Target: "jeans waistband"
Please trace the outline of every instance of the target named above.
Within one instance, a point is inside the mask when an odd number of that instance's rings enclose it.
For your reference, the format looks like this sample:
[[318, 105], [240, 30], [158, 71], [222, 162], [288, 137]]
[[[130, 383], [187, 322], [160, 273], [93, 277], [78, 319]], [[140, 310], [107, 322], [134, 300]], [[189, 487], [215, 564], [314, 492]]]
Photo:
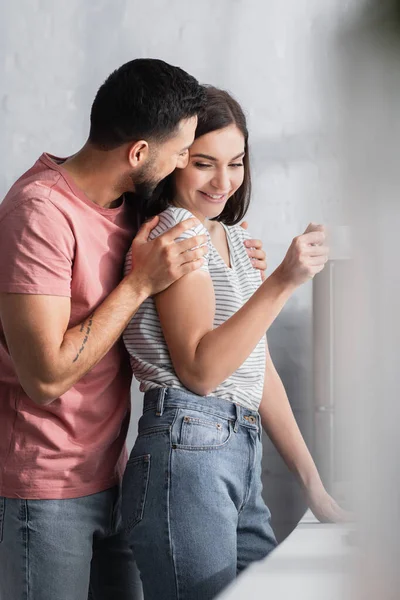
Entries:
[[237, 427], [238, 424], [252, 428], [256, 428], [260, 426], [260, 416], [258, 412], [241, 406], [224, 399], [214, 396], [199, 396], [188, 391], [177, 388], [157, 388], [145, 392], [143, 411], [155, 410], [157, 416], [161, 416], [165, 408], [190, 408], [215, 415], [233, 421]]

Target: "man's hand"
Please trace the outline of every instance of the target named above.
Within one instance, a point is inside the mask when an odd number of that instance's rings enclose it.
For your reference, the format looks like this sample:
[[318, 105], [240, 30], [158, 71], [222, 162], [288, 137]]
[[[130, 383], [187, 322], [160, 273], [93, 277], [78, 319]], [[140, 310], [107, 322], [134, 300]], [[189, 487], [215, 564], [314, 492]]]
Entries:
[[155, 239], [148, 242], [149, 234], [157, 225], [159, 219], [157, 215], [142, 226], [134, 239], [131, 247], [132, 255], [132, 271], [125, 279], [132, 278], [132, 282], [135, 287], [140, 286], [150, 297], [162, 291], [184, 275], [200, 268], [204, 263], [203, 256], [208, 253], [207, 235], [199, 235], [183, 241], [174, 241], [187, 230], [197, 226], [200, 222], [195, 218], [186, 219]]
[[[267, 268], [266, 255], [262, 247], [262, 241], [257, 239], [245, 240], [244, 244], [246, 248], [248, 256], [250, 257], [253, 267], [261, 271], [261, 278], [264, 282], [266, 278], [265, 272]], [[248, 225], [249, 224], [245, 221], [241, 223], [241, 227], [247, 231]]]
[[311, 223], [307, 228], [304, 233], [293, 240], [284, 259], [275, 272], [286, 282], [297, 287], [312, 278], [323, 269], [328, 259], [329, 250], [325, 243], [325, 230], [324, 226]]

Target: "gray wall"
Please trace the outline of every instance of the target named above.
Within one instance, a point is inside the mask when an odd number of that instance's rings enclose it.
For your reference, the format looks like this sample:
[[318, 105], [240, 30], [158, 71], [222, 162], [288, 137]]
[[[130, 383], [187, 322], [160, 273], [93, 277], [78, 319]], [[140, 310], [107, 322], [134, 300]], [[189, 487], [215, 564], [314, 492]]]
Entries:
[[[332, 135], [339, 117], [334, 111], [336, 92], [331, 78], [336, 69], [336, 32], [354, 3], [331, 0], [205, 0], [199, 3], [182, 0], [150, 0], [144, 1], [99, 0], [95, 2], [40, 0], [2, 0], [0, 80], [0, 147], [2, 162], [0, 173], [0, 195], [4, 194], [13, 181], [45, 150], [63, 156], [74, 153], [86, 139], [90, 106], [98, 86], [115, 67], [135, 57], [158, 57], [183, 67], [205, 82], [229, 89], [241, 101], [249, 117], [254, 169], [254, 193], [249, 218], [251, 232], [262, 239], [267, 252], [270, 271], [278, 264], [293, 236], [303, 231], [310, 220], [336, 223], [341, 221], [336, 152]], [[311, 313], [311, 286], [307, 285], [293, 297], [269, 333], [272, 354], [286, 386], [294, 411], [307, 440], [312, 444]], [[281, 538], [290, 530], [303, 508], [292, 479], [267, 440], [265, 447], [265, 494], [274, 514], [278, 534]], [[133, 397], [134, 415], [129, 440], [132, 444], [141, 401], [135, 387]]]

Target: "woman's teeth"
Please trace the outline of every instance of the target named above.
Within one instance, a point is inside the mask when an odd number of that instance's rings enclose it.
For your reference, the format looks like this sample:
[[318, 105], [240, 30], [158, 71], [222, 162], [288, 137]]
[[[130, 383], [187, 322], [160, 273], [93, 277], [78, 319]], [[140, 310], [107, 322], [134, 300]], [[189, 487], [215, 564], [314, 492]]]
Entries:
[[220, 200], [224, 199], [226, 195], [224, 194], [220, 195], [214, 194], [209, 194], [205, 192], [200, 192], [204, 195], [214, 200]]

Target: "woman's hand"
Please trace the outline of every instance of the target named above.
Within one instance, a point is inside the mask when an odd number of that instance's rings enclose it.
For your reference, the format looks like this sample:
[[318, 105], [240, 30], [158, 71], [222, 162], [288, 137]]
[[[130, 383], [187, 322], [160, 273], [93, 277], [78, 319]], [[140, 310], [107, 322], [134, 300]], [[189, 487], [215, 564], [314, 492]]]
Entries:
[[327, 492], [321, 482], [320, 484], [316, 485], [305, 491], [308, 504], [315, 517], [322, 523], [343, 523], [351, 521], [351, 515], [340, 507], [332, 497]]
[[325, 244], [326, 235], [324, 226], [312, 223], [311, 222], [303, 234], [294, 238], [282, 262], [277, 268], [274, 274], [288, 285], [298, 287], [311, 279], [324, 268], [326, 262], [328, 261], [329, 249]]
[[[265, 272], [267, 268], [266, 255], [262, 247], [262, 241], [257, 239], [251, 239], [244, 242], [248, 254], [251, 260], [254, 267], [255, 268], [261, 271], [261, 276], [263, 282], [266, 278]], [[248, 225], [249, 224], [245, 221], [241, 223], [241, 227], [247, 231]]]

